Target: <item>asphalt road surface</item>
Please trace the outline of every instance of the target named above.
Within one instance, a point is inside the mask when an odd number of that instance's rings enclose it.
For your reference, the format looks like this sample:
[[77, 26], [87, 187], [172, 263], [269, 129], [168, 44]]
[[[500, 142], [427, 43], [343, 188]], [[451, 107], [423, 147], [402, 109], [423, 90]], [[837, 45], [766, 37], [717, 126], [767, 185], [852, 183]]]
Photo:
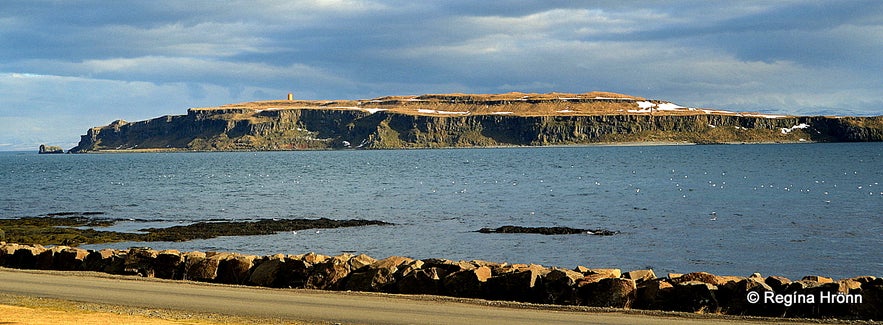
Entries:
[[521, 304], [466, 300], [437, 297], [357, 293], [218, 285], [180, 281], [169, 281], [105, 275], [96, 273], [80, 272], [27, 271], [0, 268], [0, 293], [22, 296], [46, 298], [129, 307], [167, 309], [198, 313], [208, 313], [264, 319], [351, 324], [554, 324], [718, 324], [751, 323], [756, 324], [775, 323], [771, 320], [729, 319], [690, 314], [643, 314], [636, 312], [604, 312]]

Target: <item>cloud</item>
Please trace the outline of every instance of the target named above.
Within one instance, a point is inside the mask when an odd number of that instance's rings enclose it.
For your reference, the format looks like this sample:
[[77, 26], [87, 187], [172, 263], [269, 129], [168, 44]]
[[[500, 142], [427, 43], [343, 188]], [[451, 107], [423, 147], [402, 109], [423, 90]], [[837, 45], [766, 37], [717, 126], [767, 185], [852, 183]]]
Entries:
[[552, 91], [573, 92], [603, 90], [674, 101], [682, 105], [794, 114], [840, 111], [856, 114], [881, 115], [878, 94], [883, 84], [878, 72], [883, 68], [883, 3], [876, 1], [732, 1], [724, 3], [700, 1], [525, 1], [481, 2], [458, 0], [439, 2], [391, 0], [207, 1], [85, 1], [74, 2], [34, 1], [2, 1], [0, 5], [0, 116], [7, 127], [20, 126], [13, 141], [7, 133], [0, 135], [0, 143], [33, 142], [42, 137], [73, 140], [87, 128], [119, 118], [134, 120], [184, 112], [186, 108], [280, 97], [291, 91], [300, 99], [368, 98], [387, 95], [456, 92]]

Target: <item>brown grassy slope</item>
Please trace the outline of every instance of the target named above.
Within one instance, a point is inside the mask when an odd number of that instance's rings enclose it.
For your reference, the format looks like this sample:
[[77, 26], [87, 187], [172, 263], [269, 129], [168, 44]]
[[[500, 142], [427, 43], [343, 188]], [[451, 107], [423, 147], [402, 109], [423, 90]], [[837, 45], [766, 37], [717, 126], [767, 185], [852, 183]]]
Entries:
[[[272, 100], [230, 104], [217, 107], [197, 108], [193, 110], [244, 109], [258, 110], [281, 109], [298, 109], [367, 110], [378, 109], [390, 112], [411, 115], [446, 116], [479, 115], [548, 116], [588, 115], [633, 114], [651, 114], [647, 112], [633, 112], [639, 109], [637, 102], [648, 100], [644, 98], [615, 93], [595, 91], [581, 94], [559, 93], [550, 93], [542, 94], [513, 92], [504, 94], [430, 94], [415, 96], [388, 96], [365, 100]], [[676, 111], [653, 111], [653, 115], [692, 115], [707, 114], [701, 110], [684, 109]], [[715, 111], [715, 114], [737, 114], [731, 112]], [[649, 100], [654, 103], [664, 103], [664, 101]]]

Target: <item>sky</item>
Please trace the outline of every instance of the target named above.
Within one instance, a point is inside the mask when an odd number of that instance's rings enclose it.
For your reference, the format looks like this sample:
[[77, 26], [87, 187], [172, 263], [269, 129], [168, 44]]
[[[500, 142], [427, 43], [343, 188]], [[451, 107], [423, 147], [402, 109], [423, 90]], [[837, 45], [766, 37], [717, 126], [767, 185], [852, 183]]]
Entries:
[[677, 103], [682, 106], [794, 115], [883, 115], [883, 1], [619, 1], [485, 1], [463, 0], [431, 1], [391, 0], [184, 1], [174, 0], [128, 1], [94, 1], [4, 0], [0, 2], [0, 150], [35, 150], [42, 143], [72, 148], [88, 128], [118, 120], [137, 121], [161, 116], [185, 114], [187, 109], [258, 100], [284, 99], [290, 91], [298, 99], [366, 99], [390, 95], [416, 95], [432, 93], [502, 93], [515, 91], [528, 93], [609, 91]]

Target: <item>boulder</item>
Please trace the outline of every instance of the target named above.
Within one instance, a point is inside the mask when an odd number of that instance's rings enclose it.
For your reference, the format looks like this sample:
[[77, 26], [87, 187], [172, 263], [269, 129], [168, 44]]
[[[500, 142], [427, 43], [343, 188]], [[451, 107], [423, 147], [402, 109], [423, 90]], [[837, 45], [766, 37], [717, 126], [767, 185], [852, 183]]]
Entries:
[[208, 282], [212, 281], [216, 276], [218, 261], [215, 259], [210, 259], [207, 253], [198, 251], [184, 252], [182, 256], [184, 260], [184, 275], [183, 279], [186, 280]]
[[325, 290], [334, 289], [338, 289], [341, 281], [347, 277], [353, 270], [352, 266], [349, 261], [356, 257], [351, 254], [343, 254], [327, 259], [320, 263], [313, 265], [306, 280], [305, 288]]
[[124, 272], [128, 274], [136, 274], [143, 277], [154, 277], [155, 273], [155, 260], [158, 254], [158, 251], [148, 248], [130, 248], [126, 256], [124, 267]]
[[[609, 268], [590, 268], [583, 272], [586, 275], [603, 275], [610, 278], [618, 278], [622, 277], [621, 269]], [[655, 278], [655, 275], [652, 276]]]
[[[310, 254], [299, 256], [289, 256], [283, 264], [278, 276], [278, 280], [284, 288], [304, 288], [311, 271], [313, 264], [310, 262], [324, 261], [327, 256], [310, 253]], [[321, 258], [316, 258], [317, 256]]]
[[442, 280], [444, 292], [452, 296], [459, 297], [479, 298], [485, 296], [485, 284], [492, 274], [491, 269], [485, 265], [474, 269], [463, 270], [451, 273]]
[[84, 270], [84, 262], [89, 253], [87, 250], [73, 247], [67, 247], [55, 254], [54, 263], [54, 269], [67, 271]]
[[424, 268], [416, 270], [404, 276], [396, 283], [397, 289], [399, 293], [408, 294], [437, 295], [441, 294], [442, 284], [441, 278], [447, 272], [434, 266], [430, 268]]
[[348, 263], [353, 271], [372, 264], [376, 262], [377, 260], [365, 254], [361, 254], [349, 259]]
[[542, 303], [566, 305], [578, 305], [580, 301], [577, 294], [576, 285], [577, 280], [581, 279], [585, 276], [579, 272], [571, 270], [556, 268], [552, 268], [543, 278], [543, 291], [540, 297]]
[[688, 281], [675, 284], [672, 289], [663, 296], [661, 306], [666, 310], [700, 313], [717, 313], [720, 306], [716, 296], [718, 288], [715, 285], [699, 281]]
[[3, 242], [0, 246], [0, 266], [7, 266], [7, 258], [11, 259], [15, 252], [20, 246], [20, 245], [13, 243], [7, 243]]
[[662, 301], [670, 292], [673, 288], [673, 285], [669, 279], [658, 278], [658, 279], [643, 281], [636, 286], [636, 299], [632, 307], [638, 309], [662, 309]]
[[784, 292], [785, 288], [792, 282], [790, 279], [780, 276], [769, 276], [763, 281], [768, 285], [776, 292]]
[[50, 270], [54, 269], [55, 259], [55, 255], [68, 247], [64, 246], [54, 246], [39, 253], [37, 257], [35, 268], [43, 270]]
[[789, 317], [822, 318], [828, 318], [833, 317], [840, 318], [847, 315], [849, 311], [849, 304], [840, 304], [827, 302], [822, 304], [821, 297], [824, 295], [829, 296], [842, 294], [840, 284], [831, 282], [827, 282], [827, 279], [820, 279], [823, 281], [815, 281], [816, 278], [810, 278], [791, 282], [782, 294], [794, 297], [813, 297], [813, 301], [802, 301], [798, 298], [791, 306], [785, 306], [784, 316]]
[[301, 256], [300, 260], [311, 266], [322, 262], [330, 258], [329, 256], [315, 253], [314, 252], [310, 252]]
[[400, 268], [412, 263], [413, 259], [399, 256], [392, 256], [378, 261], [351, 273], [347, 280], [346, 289], [356, 291], [373, 291], [394, 292], [394, 285], [396, 274]]
[[590, 283], [585, 283], [578, 288], [578, 292], [581, 299], [581, 304], [586, 306], [601, 307], [630, 308], [636, 299], [636, 281], [632, 279], [620, 278], [604, 278], [596, 282]]
[[806, 276], [802, 278], [802, 280], [811, 281], [817, 282], [823, 284], [832, 283], [835, 281], [831, 278], [822, 276], [812, 275], [810, 276]]
[[718, 286], [722, 285], [730, 281], [730, 279], [712, 274], [705, 272], [695, 272], [691, 273], [685, 274], [679, 277], [672, 282], [679, 283], [691, 281], [697, 281]]
[[247, 282], [249, 284], [258, 286], [279, 288], [284, 287], [279, 275], [287, 258], [281, 254], [271, 256], [267, 257], [255, 261], [256, 266], [252, 270]]
[[249, 273], [254, 264], [255, 258], [256, 260], [258, 256], [250, 255], [232, 254], [221, 260], [219, 262], [217, 271], [216, 282], [227, 284], [245, 284], [249, 277]]
[[90, 251], [84, 261], [84, 270], [91, 271], [102, 272], [112, 274], [126, 274], [125, 269], [126, 253], [123, 251], [119, 251], [111, 249], [103, 249], [98, 251]]
[[453, 273], [465, 270], [475, 270], [478, 266], [469, 262], [463, 261], [454, 261], [445, 259], [431, 258], [429, 259], [423, 259], [424, 264], [423, 268], [432, 268], [434, 267], [444, 271], [445, 274]]
[[862, 284], [859, 292], [861, 296], [862, 302], [848, 305], [848, 314], [855, 318], [869, 320], [879, 320], [883, 319], [883, 278], [863, 277], [860, 279], [852, 278]]
[[184, 261], [185, 257], [178, 250], [165, 250], [157, 252], [157, 257], [154, 258], [154, 277], [158, 278], [179, 280], [184, 279]]
[[40, 245], [19, 245], [15, 250], [11, 257], [8, 257], [6, 262], [8, 267], [23, 269], [33, 269], [37, 267], [38, 256], [46, 250], [46, 248]]
[[[774, 304], [766, 304], [762, 300], [766, 292], [774, 292], [772, 288], [764, 282], [764, 278], [759, 277], [749, 277], [736, 282], [730, 281], [719, 287], [716, 293], [716, 297], [723, 313], [733, 315], [770, 316], [780, 316], [783, 311], [780, 305]], [[750, 303], [747, 298], [750, 292], [756, 292], [761, 301], [753, 303]]]
[[590, 283], [594, 283], [606, 278], [617, 278], [610, 274], [589, 274], [581, 278], [576, 281], [578, 286], [584, 285]]
[[542, 277], [551, 271], [539, 266], [534, 266], [494, 276], [488, 279], [486, 285], [487, 297], [491, 299], [526, 302], [542, 302]]
[[651, 269], [644, 270], [635, 270], [627, 272], [621, 276], [627, 279], [631, 279], [638, 283], [655, 279], [657, 278], [653, 270]]

